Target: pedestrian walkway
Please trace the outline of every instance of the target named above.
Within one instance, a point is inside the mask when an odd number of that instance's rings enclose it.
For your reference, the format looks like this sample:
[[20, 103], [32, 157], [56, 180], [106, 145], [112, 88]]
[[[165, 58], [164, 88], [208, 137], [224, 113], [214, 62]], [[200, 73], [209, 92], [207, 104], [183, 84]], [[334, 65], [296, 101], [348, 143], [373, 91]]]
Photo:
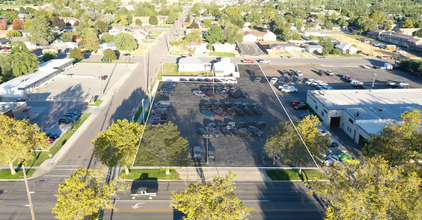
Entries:
[[311, 58], [316, 58], [314, 59], [319, 58], [310, 53], [305, 51], [305, 55], [306, 54]]
[[185, 181], [196, 181], [200, 179], [207, 181], [213, 180], [213, 177], [223, 177], [227, 174], [229, 169], [232, 169], [234, 173], [239, 176], [234, 181], [273, 181], [267, 175], [264, 169], [260, 169], [256, 167], [249, 167], [229, 168], [223, 167], [225, 168], [211, 167], [185, 167], [181, 168], [175, 169], [179, 174], [181, 179]]
[[294, 57], [292, 58], [301, 58], [301, 57], [296, 51], [292, 50], [288, 52]]
[[110, 101], [120, 88], [130, 76], [139, 64], [139, 63], [131, 66], [130, 71], [123, 74], [123, 75], [115, 84], [102, 98], [103, 103], [99, 106], [90, 107], [85, 113], [92, 113], [72, 136], [52, 158], [45, 161], [38, 167], [37, 167], [35, 172], [31, 178], [32, 179], [36, 178], [45, 174], [54, 169], [56, 165], [60, 162], [71, 149], [72, 147], [83, 133], [88, 129], [91, 124], [98, 116], [107, 106]]
[[147, 110], [149, 107], [150, 106], [149, 99], [143, 99], [141, 105], [143, 106], [141, 115], [139, 117], [137, 121], [139, 123], [143, 123], [143, 120], [148, 113]]

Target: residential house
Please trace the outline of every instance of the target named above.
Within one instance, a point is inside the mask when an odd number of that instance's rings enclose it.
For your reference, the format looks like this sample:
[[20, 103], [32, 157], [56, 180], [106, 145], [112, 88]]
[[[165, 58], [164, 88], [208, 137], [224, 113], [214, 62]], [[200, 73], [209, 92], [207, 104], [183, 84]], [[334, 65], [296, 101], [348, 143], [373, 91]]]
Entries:
[[265, 31], [255, 32], [250, 31], [244, 32], [243, 42], [249, 42], [266, 41], [276, 41], [276, 35], [272, 32], [268, 30]]
[[21, 33], [23, 38], [24, 37], [30, 36], [30, 31], [28, 30], [19, 30]]
[[399, 28], [397, 32], [401, 34], [403, 34], [413, 36], [412, 33], [413, 35], [413, 31], [414, 32], [420, 29], [421, 28]]
[[310, 35], [315, 36], [326, 36], [326, 34], [324, 33], [319, 32], [321, 31], [303, 31], [302, 34], [304, 36], [312, 36]]
[[136, 26], [130, 29], [130, 30], [132, 33], [134, 37], [138, 42], [145, 39], [149, 34], [149, 30], [146, 27], [142, 26]]
[[332, 28], [332, 30], [339, 31], [341, 30], [341, 27], [340, 26], [335, 24]]
[[126, 31], [125, 27], [123, 26], [114, 26], [109, 30], [109, 34], [114, 35], [116, 35], [120, 33], [125, 33]]
[[226, 57], [225, 58], [221, 58], [219, 62], [214, 63], [212, 67], [212, 71], [215, 77], [219, 77], [232, 76], [237, 77], [239, 76], [239, 72], [236, 71], [236, 67], [235, 64], [230, 61], [230, 58]]
[[137, 17], [139, 16], [133, 16], [132, 22], [132, 26], [135, 27], [136, 25], [136, 20], [139, 19], [142, 23], [143, 26], [147, 25], [151, 25], [149, 23], [149, 18], [151, 18], [147, 16], [143, 16]]
[[63, 28], [56, 27], [52, 27], [51, 29], [52, 33], [58, 34], [62, 34], [63, 32]]
[[208, 43], [201, 43], [193, 41], [186, 44], [186, 46], [187, 48], [192, 49], [195, 55], [209, 55], [209, 51], [210, 52], [207, 48]]
[[209, 63], [207, 63], [197, 57], [186, 57], [184, 58], [180, 58], [178, 62], [178, 72], [202, 72], [209, 71], [210, 69], [211, 64]]
[[267, 51], [269, 52], [284, 51], [291, 51], [295, 50], [296, 46], [295, 44], [286, 42], [280, 42], [278, 43], [270, 43], [269, 42]]
[[79, 22], [79, 19], [77, 19], [73, 17], [58, 17], [66, 23], [68, 23], [72, 25], [73, 26], [77, 23], [75, 22]]
[[335, 48], [340, 50], [343, 52], [341, 53], [348, 54], [355, 54], [357, 53], [357, 49], [354, 47], [344, 42], [341, 42], [341, 43], [335, 46]]
[[422, 41], [420, 38], [415, 37], [413, 38], [412, 38], [408, 40], [408, 44], [410, 48], [418, 50], [420, 47], [421, 49]]
[[414, 38], [413, 36], [402, 34], [390, 31], [384, 31], [386, 32], [382, 32], [378, 37], [378, 39], [389, 42], [395, 44], [403, 46], [410, 47], [409, 42], [408, 40]]
[[27, 37], [26, 36], [24, 37], [13, 37], [11, 40], [11, 42], [15, 42], [20, 41], [24, 43], [29, 50], [36, 49], [37, 49], [35, 44], [31, 43]]
[[374, 38], [378, 38], [379, 35], [383, 32], [385, 31], [381, 29], [376, 29], [378, 30], [368, 32], [367, 35], [370, 37]]
[[30, 14], [26, 13], [20, 13], [18, 14], [19, 20], [24, 21], [25, 21], [25, 17]]
[[220, 44], [215, 43], [214, 45], [213, 43], [214, 50], [215, 52], [219, 52], [234, 53], [236, 52], [236, 44], [232, 44], [228, 43]]
[[305, 46], [305, 51], [309, 53], [321, 53], [323, 49], [324, 48], [320, 45], [309, 45]]
[[107, 43], [101, 43], [100, 45], [102, 53], [103, 52], [107, 49], [110, 49], [114, 51], [114, 50], [118, 50], [117, 49], [114, 42], [111, 42]]

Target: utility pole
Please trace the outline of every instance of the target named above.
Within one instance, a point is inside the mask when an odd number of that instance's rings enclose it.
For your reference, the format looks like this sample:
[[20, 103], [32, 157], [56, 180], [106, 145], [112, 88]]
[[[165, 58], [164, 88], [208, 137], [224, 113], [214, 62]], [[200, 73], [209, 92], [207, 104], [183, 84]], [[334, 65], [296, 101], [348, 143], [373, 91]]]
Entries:
[[23, 175], [24, 173], [24, 178], [26, 189], [27, 194], [29, 203], [31, 216], [32, 220], [35, 220], [35, 216], [33, 206], [31, 197], [29, 189], [28, 182], [25, 169], [25, 165], [23, 164], [22, 163]]
[[374, 75], [372, 85], [372, 90], [374, 87], [376, 76], [378, 74], [374, 73]]

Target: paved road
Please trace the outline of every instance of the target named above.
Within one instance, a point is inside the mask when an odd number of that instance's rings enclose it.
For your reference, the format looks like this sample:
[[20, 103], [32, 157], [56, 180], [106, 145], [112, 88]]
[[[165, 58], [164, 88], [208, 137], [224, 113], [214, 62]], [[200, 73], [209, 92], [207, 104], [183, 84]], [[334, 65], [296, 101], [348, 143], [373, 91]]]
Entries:
[[[394, 63], [394, 60], [383, 60], [367, 57], [369, 58], [361, 58], [339, 59], [326, 59], [304, 58], [296, 58], [298, 59], [290, 58], [264, 58], [272, 61], [270, 65], [294, 65], [315, 64], [319, 64], [323, 66], [330, 67], [357, 67], [363, 65], [381, 65], [383, 66], [385, 62]], [[215, 57], [198, 57], [204, 61], [214, 63], [212, 62], [217, 62], [219, 58]], [[172, 56], [168, 56], [165, 58], [165, 62], [171, 62], [175, 63], [178, 57]], [[240, 63], [245, 58], [237, 57], [231, 57], [230, 60], [235, 63]], [[247, 58], [255, 61], [263, 58]]]

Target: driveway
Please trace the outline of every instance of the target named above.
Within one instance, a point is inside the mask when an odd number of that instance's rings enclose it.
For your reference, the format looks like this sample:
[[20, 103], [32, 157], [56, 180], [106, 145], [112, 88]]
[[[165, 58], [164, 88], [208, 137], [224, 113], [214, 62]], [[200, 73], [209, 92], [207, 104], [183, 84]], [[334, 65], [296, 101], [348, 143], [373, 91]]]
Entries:
[[254, 56], [262, 56], [267, 55], [267, 53], [263, 51], [263, 49], [258, 46], [255, 42], [251, 42], [253, 43], [243, 43], [238, 45], [239, 49], [240, 49], [240, 53], [243, 55]]

